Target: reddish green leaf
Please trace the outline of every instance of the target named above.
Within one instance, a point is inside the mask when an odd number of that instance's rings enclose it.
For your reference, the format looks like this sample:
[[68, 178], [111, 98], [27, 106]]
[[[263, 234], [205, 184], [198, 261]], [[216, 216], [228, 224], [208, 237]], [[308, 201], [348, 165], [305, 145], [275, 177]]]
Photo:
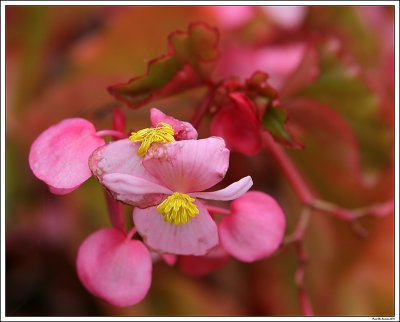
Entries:
[[301, 148], [304, 146], [300, 142], [296, 140], [293, 136], [287, 129], [285, 126], [287, 119], [287, 113], [285, 109], [281, 106], [270, 104], [267, 109], [264, 115], [263, 120], [263, 125], [276, 141], [293, 148]]
[[320, 63], [321, 75], [314, 83], [301, 90], [296, 96], [311, 99], [327, 106], [338, 112], [351, 126], [360, 144], [362, 157], [362, 166], [370, 169], [389, 166], [391, 155], [391, 142], [392, 130], [385, 122], [381, 114], [379, 98], [368, 83], [361, 73], [354, 72], [351, 65], [345, 64], [338, 54], [329, 50], [328, 44], [322, 44], [320, 50]]
[[201, 23], [190, 24], [187, 32], [177, 31], [171, 34], [168, 39], [168, 53], [149, 62], [146, 75], [135, 77], [126, 83], [114, 85], [108, 88], [109, 92], [118, 99], [124, 102], [133, 108], [137, 108], [155, 99], [169, 96], [204, 84], [208, 81], [218, 56], [218, 51], [217, 47], [219, 37], [217, 29], [213, 28]]
[[260, 111], [260, 115], [263, 115], [262, 122], [264, 128], [273, 136], [275, 140], [289, 147], [296, 148], [303, 148], [302, 144], [297, 140], [293, 136], [287, 129], [285, 126], [287, 119], [287, 111], [277, 103], [279, 95], [276, 89], [268, 83], [268, 74], [260, 71], [255, 71], [250, 78], [245, 81], [245, 92], [254, 102]]

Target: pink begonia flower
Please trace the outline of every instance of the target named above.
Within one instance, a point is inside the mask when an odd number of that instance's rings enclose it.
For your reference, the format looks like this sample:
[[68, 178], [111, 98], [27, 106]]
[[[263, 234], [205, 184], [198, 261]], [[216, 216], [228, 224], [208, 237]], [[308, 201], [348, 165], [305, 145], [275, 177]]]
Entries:
[[146, 295], [151, 284], [152, 263], [150, 253], [142, 242], [128, 238], [124, 233], [117, 229], [113, 228], [107, 228], [99, 230], [87, 237], [80, 247], [77, 259], [77, 269], [79, 278], [85, 287], [94, 295], [116, 306], [128, 306], [133, 305], [141, 301]]
[[265, 193], [256, 191], [252, 191], [245, 194], [231, 203], [231, 214], [224, 217], [218, 227], [221, 245], [232, 256], [241, 261], [247, 262], [251, 262], [262, 259], [271, 255], [276, 251], [283, 239], [285, 228], [285, 217], [280, 207], [274, 199]]
[[233, 29], [239, 27], [244, 24], [250, 20], [254, 13], [254, 7], [250, 6], [213, 6], [209, 8], [211, 8], [217, 16], [221, 23], [227, 28]]
[[39, 136], [33, 143], [30, 150], [29, 159], [30, 167], [37, 178], [45, 182], [53, 193], [58, 194], [66, 194], [76, 189], [92, 175], [88, 166], [88, 161], [89, 157], [94, 150], [105, 143], [104, 139], [96, 135], [96, 130], [92, 123], [84, 119], [78, 118], [73, 118], [64, 120], [50, 127], [42, 133]]
[[93, 173], [117, 200], [135, 206], [133, 215], [136, 228], [148, 246], [154, 250], [161, 253], [188, 255], [204, 255], [209, 250], [218, 244], [218, 237], [217, 226], [203, 204], [198, 198], [217, 200], [232, 200], [244, 194], [252, 185], [252, 179], [248, 176], [222, 190], [211, 192], [200, 192], [215, 185], [223, 179], [228, 168], [229, 160], [229, 152], [222, 138], [212, 137], [207, 139], [175, 141], [173, 137], [175, 133], [174, 128], [180, 128], [180, 124], [168, 124], [168, 118], [163, 118], [157, 126], [132, 133], [130, 139], [120, 140], [99, 148], [91, 155], [89, 163]]
[[206, 255], [202, 256], [179, 256], [178, 265], [181, 271], [186, 274], [190, 276], [198, 277], [206, 275], [211, 273], [219, 269], [225, 265], [229, 261], [230, 257], [226, 251], [219, 245], [209, 251]]
[[233, 75], [241, 79], [245, 79], [256, 70], [264, 71], [268, 72], [270, 85], [280, 90], [290, 78], [292, 74], [300, 65], [306, 53], [306, 44], [302, 42], [294, 42], [289, 44], [269, 45], [255, 48], [240, 46], [233, 44], [228, 45], [224, 47], [221, 53], [221, 62], [218, 67], [217, 72], [219, 77], [224, 78], [229, 77]]
[[256, 107], [252, 101], [243, 93], [236, 92], [229, 94], [230, 100], [231, 101], [222, 106], [214, 117], [210, 126], [210, 130], [213, 135], [222, 137], [230, 150], [248, 155], [254, 155], [258, 153], [262, 147], [261, 126], [260, 121]]
[[280, 26], [287, 29], [292, 29], [298, 27], [303, 23], [306, 16], [308, 10], [306, 6], [261, 6], [262, 10], [270, 17]]

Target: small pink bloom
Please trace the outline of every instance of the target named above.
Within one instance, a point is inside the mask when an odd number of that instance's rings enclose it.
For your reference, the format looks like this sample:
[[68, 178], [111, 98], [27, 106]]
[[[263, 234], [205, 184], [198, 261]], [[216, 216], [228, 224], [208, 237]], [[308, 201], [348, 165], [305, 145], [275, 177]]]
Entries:
[[212, 6], [213, 11], [216, 13], [220, 21], [225, 27], [230, 28], [235, 28], [239, 27], [249, 21], [254, 13], [254, 8], [251, 6]]
[[206, 275], [211, 273], [219, 269], [225, 265], [229, 261], [230, 257], [224, 249], [219, 245], [210, 250], [206, 255], [202, 256], [179, 256], [178, 265], [182, 272], [190, 276], [198, 277]]
[[293, 29], [299, 27], [303, 23], [306, 16], [308, 10], [306, 6], [263, 6], [261, 7], [280, 27], [287, 29]]
[[161, 123], [166, 123], [170, 124], [173, 128], [175, 132], [174, 136], [176, 141], [182, 140], [197, 139], [198, 135], [196, 130], [190, 123], [178, 120], [172, 117], [165, 114], [161, 111], [153, 107], [150, 111], [150, 117], [152, 126], [155, 127]]
[[[229, 158], [229, 153], [222, 138], [212, 137], [207, 139], [176, 141], [163, 144], [153, 144], [143, 159], [136, 154], [140, 143], [135, 143], [128, 140], [121, 140], [107, 145], [96, 150], [90, 158], [90, 166], [93, 172], [117, 200], [136, 206], [133, 213], [135, 225], [147, 245], [156, 251], [162, 253], [192, 255], [204, 255], [209, 250], [218, 244], [217, 226], [204, 206], [198, 198], [220, 200], [231, 200], [237, 198], [246, 192], [252, 185], [251, 177], [246, 177], [222, 190], [211, 192], [200, 192], [215, 185], [223, 179], [228, 168]], [[174, 213], [175, 206], [178, 212]]]
[[214, 117], [210, 126], [211, 134], [224, 138], [228, 148], [233, 151], [239, 152], [248, 155], [254, 155], [258, 153], [262, 147], [261, 128], [260, 121], [256, 107], [252, 101], [244, 94], [238, 92], [234, 92], [228, 95], [230, 99], [226, 104], [222, 105], [217, 113]]
[[94, 295], [116, 306], [128, 306], [133, 305], [141, 301], [146, 295], [151, 284], [151, 280], [152, 264], [149, 252], [141, 241], [127, 239], [126, 235], [119, 230], [114, 228], [107, 228], [98, 231], [90, 235], [81, 245], [78, 253], [77, 262], [77, 269], [79, 278], [85, 287]]
[[268, 83], [279, 90], [285, 87], [286, 83], [291, 81], [291, 76], [299, 67], [306, 55], [307, 49], [306, 43], [298, 41], [285, 44], [268, 44], [258, 48], [240, 46], [236, 44], [231, 44], [224, 46], [221, 56], [221, 62], [218, 67], [217, 73], [219, 77], [224, 78], [234, 76], [239, 78], [245, 80], [257, 70], [267, 72], [269, 76]]
[[91, 153], [97, 148], [105, 143], [104, 139], [96, 135], [96, 130], [92, 123], [84, 119], [78, 118], [73, 118], [64, 120], [52, 126], [43, 132], [33, 143], [30, 150], [29, 159], [30, 167], [35, 175], [47, 184], [52, 192], [56, 194], [65, 194], [74, 190], [78, 187], [92, 175], [88, 166], [88, 159]]
[[237, 259], [246, 262], [252, 262], [269, 256], [276, 251], [283, 239], [285, 228], [285, 217], [280, 207], [273, 198], [264, 193], [253, 191], [245, 194], [231, 203], [231, 214], [224, 217], [218, 227], [221, 244], [228, 253]]

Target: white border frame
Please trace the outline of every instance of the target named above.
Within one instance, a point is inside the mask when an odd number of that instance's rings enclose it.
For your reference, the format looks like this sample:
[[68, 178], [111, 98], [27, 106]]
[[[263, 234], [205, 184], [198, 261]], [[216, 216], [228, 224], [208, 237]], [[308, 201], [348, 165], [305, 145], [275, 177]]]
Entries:
[[[244, 320], [259, 321], [336, 321], [340, 320], [349, 321], [373, 321], [394, 320], [399, 321], [399, 248], [399, 220], [396, 216], [399, 212], [399, 200], [398, 196], [399, 188], [399, 122], [399, 7], [399, 3], [395, 1], [133, 1], [35, 1], [1, 1], [1, 8], [1, 132], [1, 245], [1, 313], [0, 317], [2, 321], [68, 321], [72, 320], [87, 321], [189, 321], [204, 321], [205, 319], [217, 321], [240, 321]], [[45, 5], [49, 6], [70, 5], [107, 5], [111, 6], [126, 5], [144, 5], [149, 6], [172, 5], [199, 5], [203, 6], [212, 5], [328, 5], [355, 5], [390, 5], [395, 6], [395, 95], [395, 216], [395, 314], [394, 318], [386, 317], [264, 317], [213, 317], [209, 318], [203, 317], [14, 317], [5, 317], [5, 310], [5, 188], [5, 137], [6, 133], [5, 112], [6, 103], [5, 98], [5, 29], [5, 9], [6, 5]]]

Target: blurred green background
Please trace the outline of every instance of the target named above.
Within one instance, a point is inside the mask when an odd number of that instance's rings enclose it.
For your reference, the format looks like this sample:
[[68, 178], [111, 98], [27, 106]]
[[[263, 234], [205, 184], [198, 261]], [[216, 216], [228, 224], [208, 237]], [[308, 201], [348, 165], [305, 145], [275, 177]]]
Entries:
[[[123, 309], [114, 307], [90, 295], [79, 282], [75, 270], [75, 259], [79, 245], [87, 235], [109, 223], [100, 185], [92, 178], [76, 191], [66, 196], [51, 195], [43, 183], [34, 177], [28, 166], [29, 148], [35, 138], [50, 125], [69, 117], [84, 117], [95, 123], [97, 129], [111, 128], [112, 108], [118, 104], [107, 92], [106, 87], [144, 73], [149, 60], [166, 52], [166, 37], [176, 29], [184, 30], [191, 21], [203, 21], [220, 29], [221, 53], [226, 58], [216, 72], [216, 78], [233, 74], [242, 77], [249, 70], [265, 67], [281, 93], [281, 101], [289, 110], [289, 124], [307, 148], [288, 152], [319, 197], [346, 207], [355, 208], [389, 200], [394, 196], [393, 147], [394, 107], [393, 7], [320, 6], [276, 9], [255, 7], [235, 11], [228, 7], [174, 6], [147, 7], [139, 6], [10, 6], [6, 8], [6, 118], [6, 316], [188, 315], [215, 316], [296, 316], [301, 314], [297, 300], [294, 276], [297, 265], [293, 248], [283, 249], [270, 258], [249, 265], [232, 260], [222, 269], [205, 277], [197, 278], [185, 276], [179, 269], [160, 262], [154, 265], [152, 286], [146, 299], [138, 305]], [[367, 218], [361, 222], [369, 232], [366, 238], [359, 238], [346, 223], [322, 213], [314, 213], [307, 232], [306, 249], [310, 259], [306, 273], [306, 284], [317, 315], [328, 316], [394, 315], [394, 228], [392, 215], [381, 218]], [[227, 181], [251, 174], [255, 180], [255, 188], [273, 195], [285, 210], [288, 235], [292, 230], [300, 212], [300, 205], [286, 179], [268, 154], [249, 157], [233, 153]], [[188, 121], [205, 92], [200, 88], [172, 98], [162, 100], [135, 111], [122, 107], [127, 116], [127, 129], [147, 128], [149, 107], [155, 106], [178, 118]], [[283, 58], [291, 46], [302, 48], [292, 69], [288, 71], [289, 60]], [[207, 118], [200, 129], [200, 137], [209, 135]], [[126, 207], [126, 221], [130, 220], [131, 209]]]

